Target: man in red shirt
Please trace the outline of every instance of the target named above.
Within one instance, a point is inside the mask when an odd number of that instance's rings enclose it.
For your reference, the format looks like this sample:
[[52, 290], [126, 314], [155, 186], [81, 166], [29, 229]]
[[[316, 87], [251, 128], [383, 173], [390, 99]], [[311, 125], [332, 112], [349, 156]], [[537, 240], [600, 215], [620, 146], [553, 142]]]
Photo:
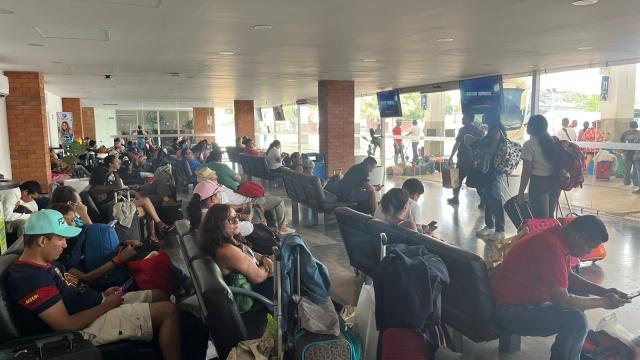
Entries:
[[394, 150], [394, 163], [397, 164], [404, 162], [403, 147], [402, 132], [401, 125], [403, 120], [397, 119], [396, 122], [396, 126], [392, 129]]
[[[522, 239], [509, 251], [494, 277], [492, 286], [497, 306], [496, 316], [498, 323], [504, 332], [525, 336], [547, 336], [558, 334], [551, 349], [551, 359], [578, 360], [588, 328], [588, 323], [583, 311], [596, 308], [615, 309], [629, 302], [628, 295], [614, 288], [606, 289], [583, 278], [572, 271], [569, 266], [569, 255], [580, 258], [608, 240], [608, 233], [602, 221], [593, 215], [585, 215], [562, 227], [558, 226], [528, 235]], [[569, 291], [595, 295], [592, 297], [586, 297], [570, 294]]]

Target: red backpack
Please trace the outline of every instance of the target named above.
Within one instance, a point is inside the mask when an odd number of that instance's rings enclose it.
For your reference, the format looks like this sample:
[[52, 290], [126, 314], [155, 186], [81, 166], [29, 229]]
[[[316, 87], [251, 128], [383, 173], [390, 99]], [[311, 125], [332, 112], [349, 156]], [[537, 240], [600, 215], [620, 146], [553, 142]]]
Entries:
[[554, 162], [553, 162], [558, 186], [561, 190], [568, 191], [574, 188], [582, 187], [584, 180], [584, 176], [585, 156], [581, 148], [572, 142], [564, 140], [560, 140], [556, 137], [553, 137], [554, 143]]
[[264, 188], [261, 184], [251, 181], [247, 181], [242, 183], [241, 183], [236, 192], [244, 196], [252, 198], [259, 198], [264, 197], [265, 192]]

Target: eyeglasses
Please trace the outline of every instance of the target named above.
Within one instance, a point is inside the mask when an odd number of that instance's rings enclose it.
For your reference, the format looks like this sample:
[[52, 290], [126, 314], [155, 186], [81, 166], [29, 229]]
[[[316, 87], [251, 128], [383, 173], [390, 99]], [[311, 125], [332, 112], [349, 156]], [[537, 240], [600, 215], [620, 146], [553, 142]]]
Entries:
[[239, 222], [239, 214], [236, 214], [235, 216], [227, 218], [227, 222], [232, 225], [240, 223]]

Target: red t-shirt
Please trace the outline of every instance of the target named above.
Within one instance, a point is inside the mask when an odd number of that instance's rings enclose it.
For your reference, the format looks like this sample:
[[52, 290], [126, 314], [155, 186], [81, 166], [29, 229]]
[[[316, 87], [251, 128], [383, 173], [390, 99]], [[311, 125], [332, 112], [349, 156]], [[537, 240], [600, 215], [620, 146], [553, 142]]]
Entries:
[[392, 134], [394, 135], [394, 139], [396, 143], [396, 144], [401, 145], [402, 143], [402, 139], [399, 137], [402, 135], [402, 131], [401, 127], [397, 126], [392, 129]]
[[494, 276], [492, 284], [496, 305], [521, 304], [538, 304], [552, 301], [547, 288], [568, 288], [569, 262], [569, 251], [565, 242], [565, 237], [560, 226], [556, 226], [542, 231], [527, 235], [511, 248]]

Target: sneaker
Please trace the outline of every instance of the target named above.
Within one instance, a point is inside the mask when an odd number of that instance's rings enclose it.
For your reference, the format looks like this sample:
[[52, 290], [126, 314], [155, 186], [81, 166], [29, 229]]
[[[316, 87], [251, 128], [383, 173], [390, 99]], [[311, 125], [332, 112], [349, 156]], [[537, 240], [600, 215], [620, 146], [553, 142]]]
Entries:
[[494, 233], [494, 229], [486, 226], [476, 232], [476, 236], [486, 236]]
[[494, 233], [489, 235], [487, 239], [495, 241], [496, 240], [500, 240], [505, 238], [505, 233], [503, 232], [494, 232]]
[[634, 194], [640, 194], [640, 189], [638, 189], [632, 192]]
[[452, 197], [454, 198], [447, 199], [447, 203], [451, 205], [455, 205], [459, 204], [459, 202], [458, 198]]
[[294, 233], [295, 233], [295, 229], [290, 228], [286, 227], [283, 227], [278, 230], [279, 235], [288, 235]]

